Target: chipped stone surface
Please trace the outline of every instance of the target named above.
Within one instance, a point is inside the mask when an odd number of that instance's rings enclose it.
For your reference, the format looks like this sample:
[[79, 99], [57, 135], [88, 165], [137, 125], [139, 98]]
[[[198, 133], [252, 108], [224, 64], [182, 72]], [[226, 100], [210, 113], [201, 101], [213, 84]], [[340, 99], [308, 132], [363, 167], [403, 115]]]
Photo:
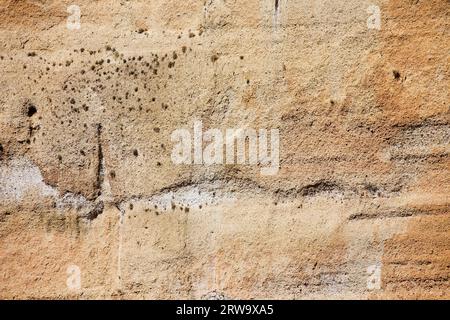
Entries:
[[[449, 73], [449, 2], [445, 0], [345, 0], [151, 1], [65, 1], [0, 0], [0, 245], [0, 298], [113, 298], [200, 299], [267, 298], [284, 299], [355, 298], [359, 299], [410, 298], [449, 299], [450, 286]], [[249, 128], [280, 129], [280, 169], [275, 176], [261, 176], [259, 165], [173, 165], [171, 132], [191, 127], [201, 120], [205, 129]], [[82, 10], [79, 30], [68, 20], [72, 3]], [[368, 21], [375, 5], [381, 10], [380, 28], [370, 28]]]

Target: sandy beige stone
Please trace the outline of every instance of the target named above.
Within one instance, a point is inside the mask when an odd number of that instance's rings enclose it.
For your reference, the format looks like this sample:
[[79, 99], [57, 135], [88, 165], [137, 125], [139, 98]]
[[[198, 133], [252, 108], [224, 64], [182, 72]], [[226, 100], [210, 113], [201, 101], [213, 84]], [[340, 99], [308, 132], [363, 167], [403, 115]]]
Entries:
[[[450, 290], [449, 69], [449, 2], [445, 0], [327, 0], [275, 1], [271, 0], [69, 1], [0, 0], [0, 298], [103, 299], [212, 299], [225, 298], [296, 299], [362, 299], [411, 298], [448, 299]], [[204, 129], [251, 128], [280, 129], [280, 165], [278, 175], [262, 176], [258, 165], [175, 165], [172, 161], [172, 131], [182, 128], [192, 129], [195, 121], [202, 121]], [[67, 29], [68, 5], [77, 4], [81, 11], [80, 30]], [[368, 29], [369, 6], [380, 7], [381, 30]], [[80, 288], [71, 288], [72, 265], [80, 269]]]

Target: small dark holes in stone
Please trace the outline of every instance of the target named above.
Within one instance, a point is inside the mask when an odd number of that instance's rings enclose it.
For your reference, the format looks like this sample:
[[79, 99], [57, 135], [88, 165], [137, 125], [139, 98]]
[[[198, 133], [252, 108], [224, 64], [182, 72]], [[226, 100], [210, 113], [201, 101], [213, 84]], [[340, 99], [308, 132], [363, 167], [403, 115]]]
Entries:
[[30, 104], [28, 107], [27, 111], [27, 115], [28, 117], [32, 117], [35, 113], [36, 115], [37, 109], [34, 105]]
[[401, 76], [399, 71], [395, 70], [394, 69], [393, 74], [394, 78], [397, 80], [399, 80]]
[[211, 61], [214, 63], [220, 58], [216, 55], [212, 55], [214, 56], [211, 56]]

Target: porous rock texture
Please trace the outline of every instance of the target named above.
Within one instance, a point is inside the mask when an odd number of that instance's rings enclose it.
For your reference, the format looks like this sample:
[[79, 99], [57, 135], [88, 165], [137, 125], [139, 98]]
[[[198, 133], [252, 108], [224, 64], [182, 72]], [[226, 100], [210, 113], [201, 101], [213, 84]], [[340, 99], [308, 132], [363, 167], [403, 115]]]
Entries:
[[[241, 298], [318, 299], [450, 298], [449, 59], [450, 2], [446, 0], [106, 0], [43, 1], [35, 0], [0, 0], [0, 298], [101, 299], [237, 299]], [[194, 120], [202, 120], [204, 128], [275, 128], [280, 130], [280, 169], [277, 175], [262, 176], [257, 165], [175, 165], [171, 159], [171, 133], [178, 128], [192, 128]], [[80, 29], [68, 28], [68, 6], [75, 4], [81, 9]], [[367, 27], [375, 5], [381, 14], [380, 29]], [[80, 273], [80, 286], [70, 286], [74, 265]]]

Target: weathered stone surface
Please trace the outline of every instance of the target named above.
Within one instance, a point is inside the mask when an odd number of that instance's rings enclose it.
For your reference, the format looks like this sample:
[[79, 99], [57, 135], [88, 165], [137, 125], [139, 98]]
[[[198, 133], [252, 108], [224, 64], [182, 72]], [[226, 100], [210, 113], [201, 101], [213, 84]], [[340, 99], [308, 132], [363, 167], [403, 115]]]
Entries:
[[[449, 69], [449, 0], [358, 0], [136, 1], [75, 1], [81, 11], [80, 30], [68, 29], [68, 4], [58, 1], [0, 0], [0, 298], [156, 298], [160, 299], [257, 298], [293, 299], [322, 298], [417, 298], [448, 299], [450, 290]], [[280, 130], [280, 167], [277, 175], [263, 176], [258, 165], [175, 165], [171, 159], [172, 148], [171, 133], [183, 127], [192, 130], [195, 120], [207, 128], [274, 128]], [[369, 7], [377, 5], [381, 12], [381, 29], [368, 29]], [[71, 286], [75, 270], [80, 271], [80, 287]]]

